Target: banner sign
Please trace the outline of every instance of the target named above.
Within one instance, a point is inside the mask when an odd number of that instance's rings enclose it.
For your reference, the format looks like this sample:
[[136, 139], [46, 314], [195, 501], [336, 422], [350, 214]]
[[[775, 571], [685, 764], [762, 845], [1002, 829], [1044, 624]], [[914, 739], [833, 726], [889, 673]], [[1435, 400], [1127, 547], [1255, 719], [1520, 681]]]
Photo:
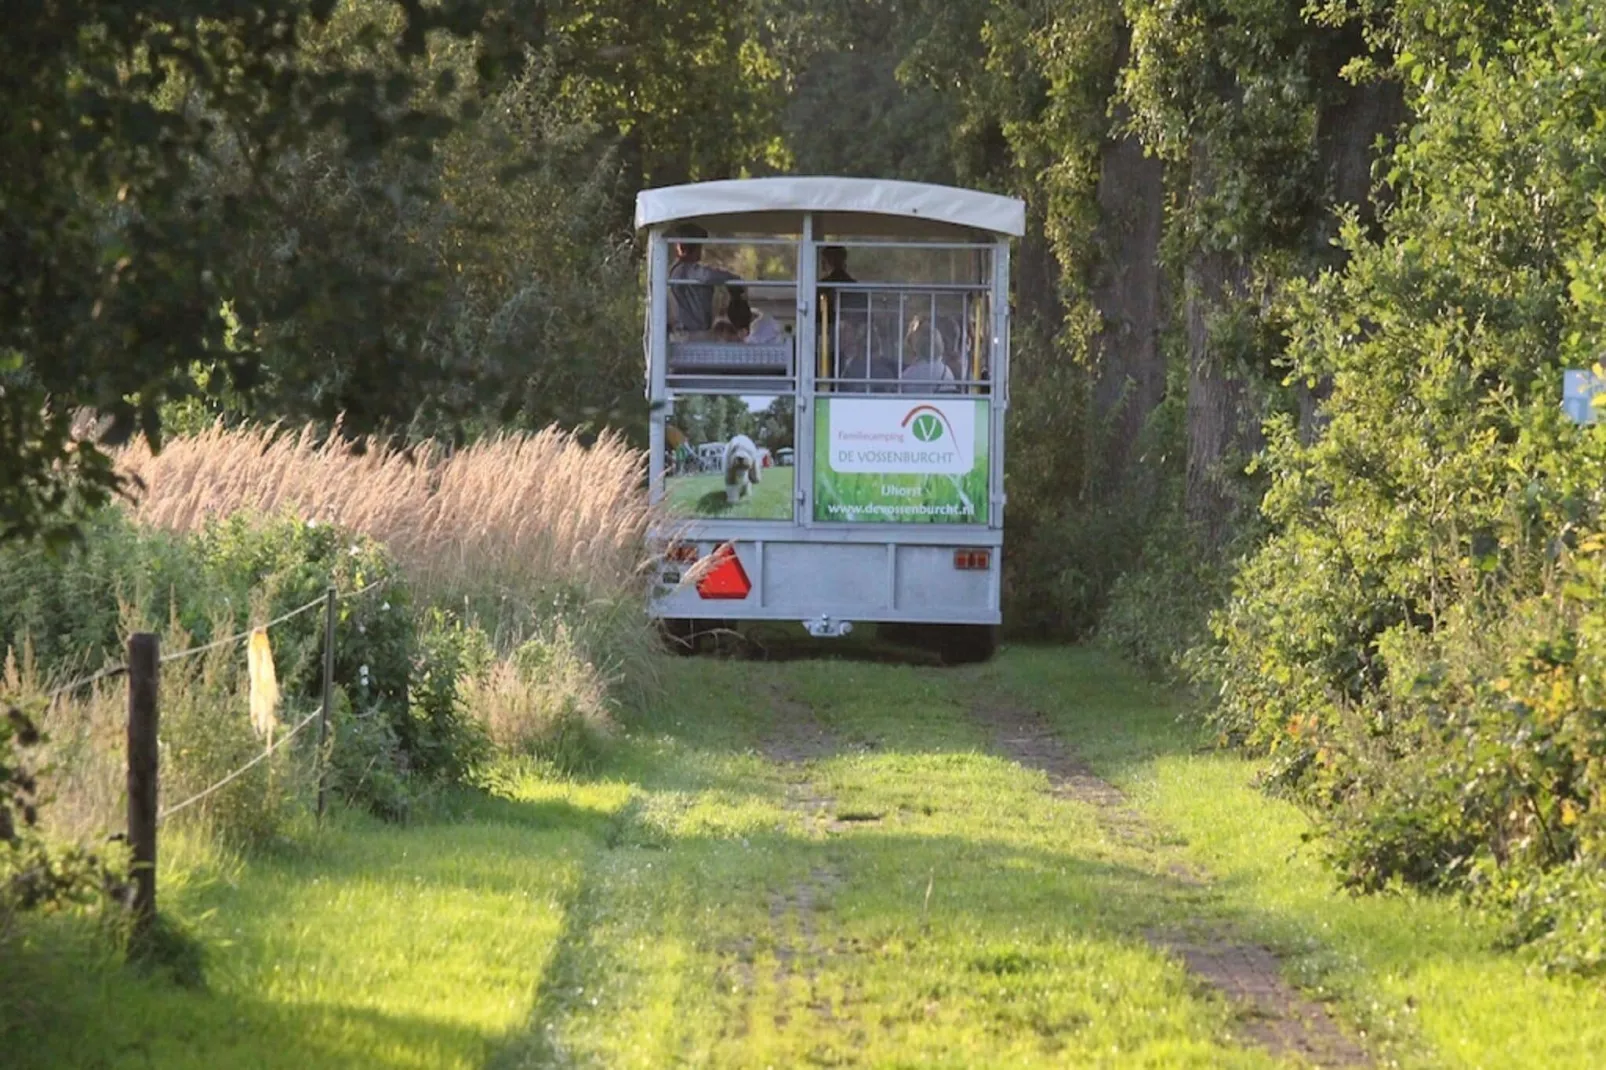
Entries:
[[984, 524], [988, 522], [989, 410], [987, 399], [967, 398], [955, 400], [855, 398], [817, 398], [815, 422], [814, 514], [815, 522], [854, 522]]

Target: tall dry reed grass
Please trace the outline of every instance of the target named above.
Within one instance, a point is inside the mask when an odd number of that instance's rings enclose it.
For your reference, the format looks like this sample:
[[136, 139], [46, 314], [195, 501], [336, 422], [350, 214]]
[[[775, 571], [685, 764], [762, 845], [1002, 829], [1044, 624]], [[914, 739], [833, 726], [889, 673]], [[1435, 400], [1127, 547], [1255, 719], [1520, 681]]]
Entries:
[[451, 453], [430, 442], [403, 453], [366, 440], [357, 451], [336, 437], [324, 439], [311, 427], [295, 431], [274, 427], [227, 428], [218, 425], [200, 434], [170, 439], [156, 456], [142, 442], [118, 456], [119, 469], [144, 481], [131, 510], [140, 523], [177, 531], [196, 531], [212, 518], [247, 509], [270, 513], [287, 510], [373, 536], [388, 545], [423, 599], [448, 604], [486, 595], [529, 600], [560, 591], [613, 601], [641, 590], [645, 534], [650, 512], [640, 488], [645, 457], [611, 433], [589, 447], [555, 427], [535, 434], [503, 434]]

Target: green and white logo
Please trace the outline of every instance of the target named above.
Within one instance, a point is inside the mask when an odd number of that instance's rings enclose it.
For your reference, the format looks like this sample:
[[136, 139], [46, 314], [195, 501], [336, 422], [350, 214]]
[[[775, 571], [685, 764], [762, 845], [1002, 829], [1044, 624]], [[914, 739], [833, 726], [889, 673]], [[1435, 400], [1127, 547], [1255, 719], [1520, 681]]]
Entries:
[[914, 438], [923, 443], [935, 442], [944, 435], [943, 421], [933, 413], [928, 412], [917, 416], [909, 427]]

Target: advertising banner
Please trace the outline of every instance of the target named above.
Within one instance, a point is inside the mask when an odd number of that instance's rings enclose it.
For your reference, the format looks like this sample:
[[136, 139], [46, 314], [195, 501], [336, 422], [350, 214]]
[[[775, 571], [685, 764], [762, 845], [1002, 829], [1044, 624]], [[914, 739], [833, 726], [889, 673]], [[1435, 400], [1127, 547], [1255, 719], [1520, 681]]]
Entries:
[[795, 513], [794, 462], [795, 401], [791, 396], [688, 395], [677, 395], [665, 423], [664, 490], [666, 511], [676, 517], [792, 521]]
[[854, 522], [985, 524], [988, 520], [989, 408], [985, 398], [943, 400], [830, 397], [818, 399], [815, 420], [814, 513], [815, 522]]

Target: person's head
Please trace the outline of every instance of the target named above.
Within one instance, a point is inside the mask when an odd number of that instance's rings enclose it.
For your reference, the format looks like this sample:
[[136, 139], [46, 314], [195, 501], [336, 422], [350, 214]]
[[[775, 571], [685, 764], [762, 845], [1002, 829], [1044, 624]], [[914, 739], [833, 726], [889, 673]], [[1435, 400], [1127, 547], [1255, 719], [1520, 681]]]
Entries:
[[828, 274], [846, 270], [847, 252], [844, 247], [836, 245], [822, 247], [821, 257]]
[[686, 239], [706, 239], [709, 233], [698, 224], [686, 223], [679, 225], [670, 231], [669, 236], [674, 242], [674, 254], [678, 260], [690, 262], [701, 261], [701, 245]]
[[905, 368], [929, 359], [934, 355], [934, 336], [929, 324], [923, 317], [915, 316], [909, 322], [905, 333], [903, 347], [903, 364]]

